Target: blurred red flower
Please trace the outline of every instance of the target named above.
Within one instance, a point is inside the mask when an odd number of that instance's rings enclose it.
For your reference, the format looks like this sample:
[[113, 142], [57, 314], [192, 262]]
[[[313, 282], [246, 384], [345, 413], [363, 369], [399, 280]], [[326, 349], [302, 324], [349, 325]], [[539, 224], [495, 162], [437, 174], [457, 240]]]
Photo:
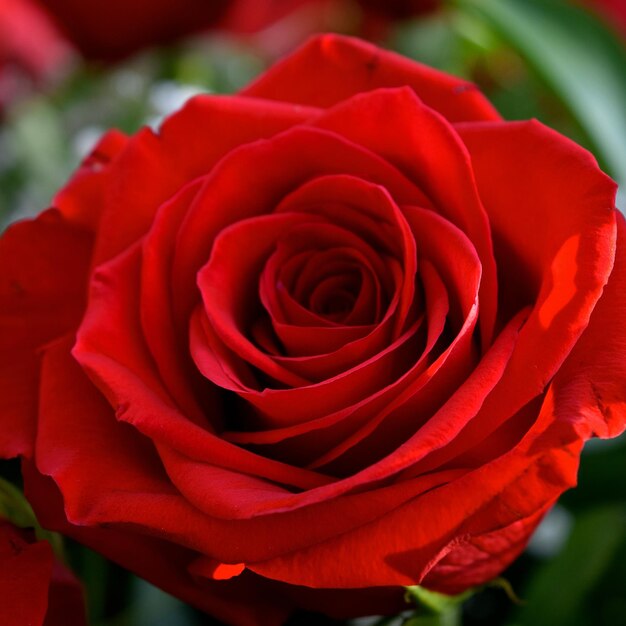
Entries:
[[226, 0], [40, 0], [40, 6], [48, 12], [67, 36], [86, 58], [105, 61], [116, 61], [150, 46], [168, 43], [188, 34], [200, 31], [217, 23], [232, 2]]
[[48, 17], [33, 0], [0, 0], [0, 109], [28, 90], [34, 83], [44, 82], [56, 73], [69, 57], [69, 47]]

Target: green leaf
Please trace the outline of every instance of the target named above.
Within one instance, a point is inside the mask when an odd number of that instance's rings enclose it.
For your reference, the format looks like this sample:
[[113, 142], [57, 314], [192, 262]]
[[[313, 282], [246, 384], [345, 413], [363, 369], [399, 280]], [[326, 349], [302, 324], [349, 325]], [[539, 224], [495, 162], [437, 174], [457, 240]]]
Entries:
[[531, 581], [529, 588], [524, 593], [525, 604], [517, 613], [510, 626], [582, 626], [588, 623], [588, 617], [582, 612], [585, 600], [611, 566], [619, 547], [626, 538], [626, 508], [622, 506], [613, 506], [595, 509], [579, 517], [563, 550], [558, 556], [541, 568]]
[[0, 517], [7, 519], [17, 526], [21, 528], [35, 527], [37, 522], [31, 507], [22, 494], [14, 485], [0, 477]]
[[522, 55], [567, 107], [588, 136], [597, 157], [620, 184], [626, 184], [626, 49], [620, 39], [592, 15], [564, 0], [457, 0], [458, 6], [485, 21]]
[[46, 530], [40, 526], [30, 505], [19, 489], [4, 479], [0, 477], [0, 518], [7, 519], [20, 528], [34, 528], [37, 539], [42, 540], [47, 540], [51, 545], [54, 551], [61, 560], [65, 561], [63, 545], [61, 536]]

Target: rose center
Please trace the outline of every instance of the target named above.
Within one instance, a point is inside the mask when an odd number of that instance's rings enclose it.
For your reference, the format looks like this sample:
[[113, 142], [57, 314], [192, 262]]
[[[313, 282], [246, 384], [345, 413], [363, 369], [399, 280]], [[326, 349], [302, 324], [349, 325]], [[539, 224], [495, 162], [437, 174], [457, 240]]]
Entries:
[[343, 322], [353, 309], [361, 288], [362, 278], [358, 270], [342, 274], [327, 276], [311, 289], [308, 299], [307, 308], [312, 312], [336, 322]]

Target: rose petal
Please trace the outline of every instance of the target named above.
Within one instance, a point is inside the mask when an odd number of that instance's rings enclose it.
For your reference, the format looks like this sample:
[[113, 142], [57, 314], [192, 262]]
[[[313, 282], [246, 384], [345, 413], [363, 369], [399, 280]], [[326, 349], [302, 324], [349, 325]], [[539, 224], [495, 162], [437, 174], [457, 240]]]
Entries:
[[[197, 301], [194, 290], [197, 271], [205, 264], [214, 239], [223, 229], [240, 220], [271, 213], [287, 195], [308, 181], [325, 175], [348, 174], [385, 187], [397, 203], [419, 203], [424, 197], [420, 191], [391, 165], [376, 155], [327, 131], [303, 127], [298, 127], [270, 139], [249, 144], [234, 150], [213, 169], [198, 200], [189, 212], [178, 235], [176, 254], [171, 281], [175, 288], [176, 324], [186, 324]], [[242, 172], [246, 174], [245, 185], [242, 185]], [[263, 163], [265, 167], [259, 168], [258, 163]]]
[[[266, 562], [249, 564], [250, 569], [262, 575], [292, 583], [318, 587], [344, 588], [356, 586], [394, 583], [400, 585], [420, 584], [434, 565], [450, 551], [449, 544], [460, 536], [485, 533], [530, 518], [534, 522], [538, 511], [544, 511], [563, 490], [574, 484], [582, 441], [567, 422], [554, 423], [549, 419], [540, 419], [535, 426], [517, 446], [501, 457], [439, 488], [434, 489], [386, 514], [378, 520], [353, 531], [283, 557]], [[511, 553], [501, 549], [493, 555], [501, 569], [510, 559]], [[328, 567], [343, 552], [351, 557], [342, 561], [344, 568]], [[491, 577], [492, 567], [482, 567], [480, 572]], [[532, 529], [533, 523], [527, 523], [525, 528]], [[520, 538], [512, 536], [516, 543]]]
[[[254, 366], [279, 383], [291, 386], [300, 386], [308, 382], [282, 366], [252, 343], [247, 336], [247, 330], [252, 324], [251, 316], [259, 314], [259, 303], [250, 302], [249, 294], [255, 294], [263, 265], [279, 240], [299, 226], [306, 226], [306, 231], [315, 228], [317, 220], [307, 214], [290, 213], [263, 216], [241, 221], [224, 230], [216, 239], [212, 248], [210, 261], [198, 272], [198, 286], [204, 302], [204, 311], [217, 337], [249, 366]], [[247, 251], [245, 257], [238, 252], [243, 249]], [[209, 369], [202, 371], [210, 377]]]
[[290, 293], [287, 286], [293, 284], [303, 265], [310, 257], [313, 251], [309, 250], [296, 253], [283, 244], [278, 245], [276, 250], [267, 261], [259, 285], [259, 296], [273, 323], [283, 324], [288, 323], [300, 326], [321, 326], [329, 328], [337, 327], [337, 323], [327, 318], [315, 314], [296, 301]]
[[[417, 184], [428, 196], [440, 214], [448, 219], [467, 234], [477, 251], [482, 267], [480, 294], [481, 309], [480, 322], [483, 349], [490, 345], [496, 318], [498, 285], [491, 238], [490, 225], [477, 190], [469, 154], [453, 128], [437, 113], [423, 104], [409, 88], [377, 91], [357, 96], [329, 111], [319, 118], [316, 125], [336, 132], [384, 157]], [[388, 130], [384, 133], [379, 132], [382, 125]]]
[[615, 263], [609, 280], [582, 336], [553, 380], [551, 390], [555, 396], [554, 407], [556, 419], [576, 419], [585, 425], [593, 435], [603, 437], [615, 437], [622, 433], [626, 427], [623, 417], [626, 413], [626, 365], [622, 356], [626, 353], [626, 328], [623, 322], [626, 315], [626, 294], [623, 286], [626, 280], [626, 227], [623, 215], [617, 214], [617, 234]]
[[[318, 500], [313, 493], [309, 504], [320, 503], [311, 510], [301, 509], [283, 518], [260, 517], [235, 523], [231, 518], [259, 516], [268, 505], [274, 510], [278, 506], [290, 508], [295, 495], [254, 477], [186, 459], [163, 443], [159, 447], [170, 477], [185, 490], [185, 500], [181, 497], [151, 458], [148, 448], [138, 435], [124, 425], [116, 422], [110, 410], [79, 371], [67, 352], [69, 341], [50, 345], [44, 357], [41, 436], [38, 442], [38, 463], [43, 473], [51, 474], [64, 495], [64, 507], [70, 521], [83, 527], [106, 522], [110, 528], [119, 523], [124, 527], [142, 528], [152, 535], [198, 550], [226, 563], [239, 563], [243, 560], [263, 558], [316, 542], [347, 530], [404, 501], [410, 493], [420, 492], [458, 475], [457, 470], [419, 478], [407, 484], [383, 490], [376, 494], [362, 494], [332, 503]], [[224, 521], [190, 507], [189, 501], [229, 520]], [[299, 530], [312, 515], [318, 522], [305, 534]], [[72, 387], [75, 406], [68, 406], [66, 402], [68, 385]], [[237, 497], [242, 491], [250, 493], [246, 505]], [[134, 550], [129, 557], [132, 568], [144, 571], [133, 559]], [[111, 471], [101, 472], [102, 464], [110, 464]], [[80, 480], [75, 479], [80, 468]], [[277, 537], [277, 523], [281, 529]], [[264, 483], [265, 491], [258, 489]]]
[[[313, 354], [329, 352], [372, 331], [375, 323], [380, 322], [382, 304], [381, 287], [375, 271], [367, 257], [359, 251], [349, 247], [335, 248], [313, 256], [321, 262], [326, 261], [326, 269], [331, 264], [334, 271], [345, 273], [336, 278], [340, 287], [346, 279], [346, 275], [358, 276], [358, 294], [352, 296], [352, 310], [341, 320], [311, 311], [293, 299], [287, 287], [285, 272], [280, 271], [286, 266], [291, 268], [295, 264], [288, 261], [295, 259], [305, 261], [305, 257], [312, 259], [306, 266], [313, 265], [312, 251], [291, 257], [291, 251], [279, 243], [277, 251], [267, 260], [260, 280], [259, 295], [278, 338], [289, 332], [301, 333], [305, 341], [310, 341], [306, 336], [320, 339], [319, 346], [316, 341], [307, 352]], [[321, 338], [326, 336], [331, 340], [331, 346], [326, 345]], [[327, 298], [333, 298], [332, 289]], [[325, 280], [328, 287], [330, 278]], [[347, 333], [351, 338], [345, 339]]]
[[[223, 432], [222, 437], [245, 445], [264, 446], [258, 450], [267, 456], [284, 459], [294, 455], [294, 462], [309, 463], [325, 454], [354, 431], [354, 418], [359, 412], [359, 408], [368, 408], [368, 414], [382, 410], [389, 400], [388, 388], [375, 394], [370, 398], [364, 398], [357, 406], [292, 426], [255, 432]], [[442, 332], [448, 310], [448, 301], [444, 284], [428, 261], [422, 263], [422, 274], [421, 279], [424, 286], [425, 300], [427, 308], [425, 323], [428, 329], [424, 349], [420, 358], [426, 360]], [[373, 404], [371, 410], [367, 406]]]
[[[322, 35], [311, 39], [298, 50], [271, 68], [243, 91], [243, 95], [326, 108], [357, 94], [383, 87], [410, 86], [428, 106], [433, 108], [452, 121], [495, 120], [500, 117], [492, 106], [474, 85], [356, 39], [334, 35]], [[307, 76], [307, 80], [302, 80], [303, 73]]]
[[192, 99], [179, 111], [167, 119], [157, 134], [146, 128], [132, 137], [121, 154], [111, 165], [105, 200], [105, 213], [98, 231], [97, 261], [102, 262], [108, 260], [133, 243], [150, 228], [158, 208], [190, 181], [209, 172], [222, 157], [241, 144], [270, 136], [316, 115], [316, 111], [302, 107], [229, 96], [199, 96]]
[[[88, 546], [123, 566], [137, 573], [143, 578], [188, 603], [235, 626], [281, 626], [290, 610], [289, 603], [282, 599], [270, 598], [264, 579], [248, 574], [248, 581], [240, 575], [231, 581], [210, 582], [195, 576], [191, 573], [192, 565], [198, 553], [177, 545], [128, 528], [119, 529], [112, 526], [73, 525], [66, 520], [62, 496], [54, 482], [41, 474], [29, 463], [24, 463], [23, 470], [27, 496], [41, 522], [46, 527], [62, 533]], [[242, 597], [246, 597], [246, 604], [240, 601]]]
[[104, 206], [103, 198], [107, 187], [111, 181], [109, 165], [123, 150], [129, 140], [124, 134], [115, 130], [106, 133], [83, 161], [66, 186], [54, 197], [53, 206], [59, 209], [68, 221], [83, 226], [88, 229], [95, 231], [98, 225]]
[[[107, 265], [101, 266], [93, 280], [89, 306], [72, 352], [110, 402], [119, 419], [131, 423], [148, 436], [159, 440], [167, 432], [166, 441], [183, 449], [197, 451], [200, 443], [200, 458], [211, 458], [213, 463], [237, 467], [241, 471], [305, 489], [327, 482], [321, 475], [296, 469], [247, 452], [226, 442], [212, 434], [209, 420], [214, 416], [209, 412], [201, 425], [197, 425], [186, 415], [180, 412], [172, 402], [161, 382], [148, 349], [143, 340], [138, 312], [138, 277], [141, 254], [140, 246], [136, 246]], [[213, 410], [222, 410], [218, 404]]]
[[517, 520], [506, 526], [487, 533], [476, 535], [466, 535], [462, 540], [453, 540], [440, 554], [441, 558], [426, 575], [421, 584], [426, 588], [450, 595], [457, 595], [468, 589], [482, 584], [495, 578], [524, 551], [530, 537], [546, 513], [553, 506], [551, 501], [531, 516]]
[[[177, 230], [203, 183], [203, 179], [198, 179], [184, 188], [160, 208], [152, 228], [143, 242], [141, 260], [140, 309], [141, 329], [164, 386], [177, 404], [192, 420], [207, 424], [197, 397], [211, 398], [211, 392], [203, 383], [186, 350], [179, 349], [186, 342], [187, 328], [176, 328], [172, 321], [172, 287], [169, 280]], [[211, 403], [205, 400], [205, 407]]]
[[[235, 391], [258, 410], [252, 416], [257, 423], [257, 427], [268, 428], [300, 423], [353, 404], [363, 396], [359, 391], [363, 388], [374, 390], [392, 383], [399, 371], [405, 371], [409, 361], [421, 344], [420, 337], [416, 334], [420, 324], [420, 319], [402, 336], [379, 353], [357, 366], [330, 379], [314, 384], [291, 388], [255, 388], [246, 383], [238, 367], [245, 366], [238, 358], [220, 348], [219, 341], [210, 325], [201, 314], [192, 319], [190, 344], [193, 358], [199, 368], [207, 377], [228, 389]], [[225, 367], [231, 370], [224, 378], [219, 371], [226, 372]]]
[[[290, 375], [307, 372], [315, 376], [320, 376], [320, 361], [329, 361], [332, 368], [345, 361], [345, 353], [351, 349], [365, 359], [388, 343], [398, 306], [398, 295], [394, 297], [380, 325], [362, 341], [349, 345], [364, 335], [363, 328], [353, 327], [320, 328], [315, 334], [310, 326], [303, 327], [274, 323], [273, 328], [285, 349], [286, 357], [270, 357], [259, 350], [246, 336], [247, 330], [262, 313], [254, 299], [242, 299], [241, 295], [254, 294], [261, 267], [273, 249], [282, 241], [294, 250], [305, 249], [309, 246], [328, 247], [328, 251], [336, 253], [338, 246], [350, 247], [362, 256], [375, 257], [375, 251], [349, 231], [326, 222], [314, 214], [302, 213], [282, 213], [242, 221], [226, 229], [216, 240], [210, 261], [198, 272], [198, 284], [204, 300], [204, 309], [217, 336], [247, 364], [253, 364], [267, 375], [282, 382], [291, 381], [293, 387], [310, 383], [308, 379], [285, 378]], [[395, 283], [403, 281], [397, 261], [386, 268], [378, 261], [379, 271], [395, 276]], [[323, 359], [299, 359], [298, 366], [291, 357], [299, 357], [311, 352], [337, 351]], [[315, 258], [317, 262], [313, 272], [320, 269], [320, 253]], [[250, 251], [243, 259], [239, 252], [244, 248]], [[206, 375], [216, 382], [207, 368]], [[314, 342], [319, 342], [317, 350]]]
[[[489, 124], [460, 128], [461, 133], [471, 152], [478, 183], [492, 223], [505, 308], [518, 307], [534, 293], [534, 307], [520, 335], [519, 342], [497, 390], [478, 420], [473, 420], [459, 437], [450, 445], [445, 458], [453, 458], [481, 441], [535, 396], [543, 392], [584, 331], [612, 269], [615, 237], [614, 183], [599, 171], [588, 152], [535, 122], [528, 123]], [[515, 155], [501, 148], [504, 143], [517, 146]], [[518, 210], [521, 202], [526, 211]]]
[[31, 455], [36, 430], [37, 394], [39, 362], [38, 349], [47, 342], [75, 327], [79, 322], [85, 302], [85, 289], [93, 236], [81, 228], [70, 225], [57, 211], [48, 211], [35, 220], [15, 224], [6, 231], [0, 241], [0, 266], [2, 270], [0, 286], [0, 397], [0, 456]]
[[[436, 317], [425, 353], [419, 358], [421, 352], [414, 352], [411, 360], [405, 355], [394, 361], [402, 365], [386, 385], [369, 386], [370, 394], [365, 399], [361, 393], [357, 405], [335, 413], [330, 410], [322, 412], [323, 418], [310, 423], [310, 431], [319, 439], [321, 425], [337, 428], [342, 420], [351, 426], [341, 425], [344, 435], [337, 438], [312, 467], [317, 467], [347, 453], [358, 459], [379, 459], [384, 450], [392, 450], [409, 437], [448, 398], [450, 386], [456, 387], [467, 377], [473, 365], [472, 354], [474, 349], [472, 335], [477, 319], [477, 294], [481, 273], [475, 251], [463, 233], [435, 213], [412, 207], [405, 207], [405, 213], [418, 241], [418, 251], [437, 268], [447, 285], [452, 308], [449, 320], [457, 335], [443, 353], [430, 361], [426, 360], [441, 331], [441, 319]], [[309, 388], [267, 392], [259, 400], [249, 396], [250, 401], [263, 408], [266, 425], [281, 426], [276, 420], [281, 404], [269, 405], [271, 399], [283, 402], [293, 425], [310, 420], [293, 420], [294, 411], [311, 411], [312, 398], [301, 402], [292, 399], [308, 393]], [[366, 455], [358, 448], [352, 453], [355, 444], [374, 433], [378, 434], [373, 445], [378, 449]], [[392, 344], [372, 360], [378, 366], [384, 365], [398, 347]], [[344, 375], [310, 388], [322, 392], [350, 379]], [[318, 449], [317, 443], [299, 440], [295, 449]], [[275, 441], [276, 433], [270, 431], [266, 436], [260, 435], [257, 440]], [[389, 426], [387, 437], [379, 428], [386, 420]], [[334, 467], [328, 471], [337, 471], [342, 475], [348, 470], [343, 465], [341, 471]], [[289, 434], [303, 435], [302, 428]], [[244, 436], [243, 440], [235, 436], [232, 440], [251, 441]], [[287, 432], [281, 428], [280, 434], [283, 438]], [[275, 419], [272, 423], [266, 415]]]
[[378, 276], [382, 279], [385, 275], [384, 269], [380, 267], [386, 258], [394, 257], [400, 261], [402, 266], [403, 282], [400, 292], [399, 310], [396, 319], [394, 336], [397, 337], [407, 322], [407, 315], [415, 299], [414, 279], [417, 268], [417, 263], [414, 239], [402, 213], [391, 195], [392, 191], [366, 180], [346, 175], [334, 175], [315, 178], [286, 197], [277, 208], [277, 212], [286, 212], [295, 210], [324, 215], [334, 222], [358, 234], [376, 250], [378, 255], [367, 255], [376, 268]]

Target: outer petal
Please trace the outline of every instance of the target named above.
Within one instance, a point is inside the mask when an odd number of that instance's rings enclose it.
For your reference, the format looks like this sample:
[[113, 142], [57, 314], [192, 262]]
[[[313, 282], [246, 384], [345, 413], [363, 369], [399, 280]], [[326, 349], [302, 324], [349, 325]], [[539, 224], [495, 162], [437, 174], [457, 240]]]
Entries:
[[[27, 496], [44, 526], [73, 538], [137, 573], [150, 582], [183, 600], [235, 626], [278, 626], [284, 623], [285, 618], [291, 607], [282, 597], [279, 602], [270, 597], [262, 580], [256, 577], [242, 581], [240, 576], [228, 581], [216, 582], [206, 579], [200, 580], [192, 574], [191, 570], [198, 553], [186, 549], [177, 544], [153, 538], [143, 532], [135, 533], [130, 527], [126, 530], [70, 524], [65, 517], [62, 498], [53, 481], [37, 472], [36, 468], [29, 463], [24, 463], [23, 468]], [[25, 626], [22, 622], [14, 626]]]
[[536, 514], [515, 521], [509, 525], [486, 533], [474, 536], [467, 534], [457, 541], [453, 541], [444, 552], [445, 554], [428, 573], [422, 581], [424, 587], [452, 595], [459, 593], [473, 586], [479, 585], [494, 578], [504, 570], [525, 548], [531, 535], [549, 508], [550, 504], [538, 510]]
[[470, 151], [478, 186], [491, 223], [501, 291], [500, 312], [504, 319], [518, 309], [532, 302], [533, 310], [520, 334], [518, 343], [503, 378], [480, 419], [472, 421], [441, 456], [437, 452], [428, 464], [437, 467], [476, 445], [536, 396], [543, 393], [585, 330], [611, 273], [615, 257], [616, 214], [614, 206], [615, 184], [599, 170], [591, 155], [565, 138], [535, 122], [459, 125], [460, 133]]
[[615, 437], [626, 429], [626, 227], [624, 217], [618, 213], [617, 249], [614, 268], [600, 300], [582, 337], [554, 379], [552, 389], [555, 395], [555, 417], [562, 419], [575, 419], [592, 430], [595, 435], [602, 437]]
[[137, 247], [98, 270], [101, 279], [92, 281], [92, 304], [83, 322], [73, 352], [118, 412], [118, 418], [132, 423], [151, 438], [160, 441], [159, 430], [169, 443], [177, 442], [185, 448], [189, 445], [196, 450], [198, 443], [203, 450], [199, 458], [210, 458], [212, 462], [227, 467], [236, 467], [241, 471], [305, 489], [328, 481], [316, 473], [299, 470], [250, 453], [218, 438], [207, 429], [196, 425], [172, 404], [155, 368], [142, 336], [138, 311], [138, 289], [139, 251]]
[[[263, 575], [292, 583], [317, 587], [351, 588], [366, 585], [409, 585], [422, 583], [431, 569], [452, 550], [462, 537], [469, 539], [507, 527], [519, 521], [530, 531], [538, 511], [545, 510], [565, 489], [574, 485], [582, 440], [567, 422], [554, 423], [547, 410], [520, 443], [498, 459], [422, 495], [371, 523], [327, 541], [273, 560], [248, 565], [252, 570]], [[478, 571], [487, 578], [473, 582], [485, 582], [514, 557], [515, 549], [508, 550], [499, 545], [494, 551], [498, 566], [481, 567]], [[345, 566], [338, 568], [331, 566], [338, 560]], [[511, 534], [513, 544], [520, 540]]]
[[278, 626], [284, 624], [287, 617], [296, 607], [323, 612], [341, 619], [374, 614], [395, 614], [405, 607], [402, 590], [396, 587], [355, 590], [315, 590], [271, 581], [247, 572], [222, 581], [216, 574], [215, 563], [175, 544], [152, 538], [145, 534], [134, 533], [131, 528], [123, 529], [71, 525], [65, 518], [62, 500], [54, 482], [40, 475], [28, 462], [24, 466], [27, 494], [44, 525], [89, 546], [185, 601], [235, 626]]
[[2, 270], [0, 278], [0, 329], [0, 456], [31, 455], [35, 430], [39, 362], [38, 349], [46, 343], [76, 327], [83, 312], [92, 241], [91, 233], [70, 225], [54, 210], [41, 215], [37, 220], [15, 224], [4, 235], [0, 241], [0, 266]]
[[357, 94], [382, 87], [411, 87], [428, 106], [438, 111], [451, 121], [498, 120], [499, 116], [493, 107], [474, 85], [356, 39], [334, 35], [324, 35], [313, 38], [294, 53], [275, 65], [242, 92], [243, 95], [326, 108]]
[[144, 235], [153, 223], [158, 208], [189, 182], [209, 172], [223, 156], [242, 144], [273, 135], [315, 116], [317, 112], [313, 109], [287, 104], [246, 99], [233, 96], [199, 96], [192, 99], [178, 112], [168, 118], [157, 133], [145, 128], [133, 137], [113, 165], [105, 199], [105, 216], [100, 226], [96, 257], [99, 262], [110, 259]]
[[111, 182], [110, 165], [124, 148], [129, 140], [125, 135], [113, 129], [105, 134], [87, 157], [83, 161], [68, 183], [54, 198], [53, 204], [66, 218], [70, 222], [78, 224], [95, 231], [98, 225], [104, 206], [103, 202], [107, 187]]
[[76, 327], [84, 310], [87, 278], [90, 268], [93, 243], [92, 231], [96, 229], [102, 213], [104, 191], [109, 182], [109, 166], [126, 144], [127, 138], [121, 133], [112, 130], [102, 138], [65, 187], [53, 200], [55, 209], [44, 213], [35, 220], [16, 224], [9, 228], [0, 241], [0, 367], [0, 456], [30, 455], [35, 416], [40, 347]]

